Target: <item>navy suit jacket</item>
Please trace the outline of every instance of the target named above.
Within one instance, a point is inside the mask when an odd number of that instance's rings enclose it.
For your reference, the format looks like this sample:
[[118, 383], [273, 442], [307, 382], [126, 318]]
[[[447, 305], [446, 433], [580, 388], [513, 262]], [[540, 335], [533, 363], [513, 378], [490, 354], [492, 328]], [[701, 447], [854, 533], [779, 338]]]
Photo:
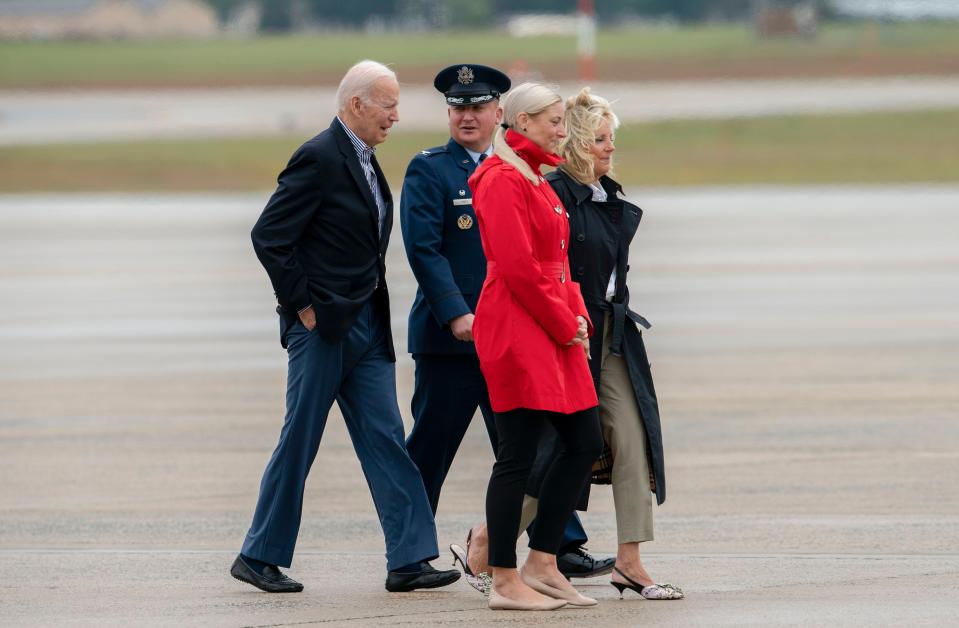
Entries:
[[422, 151], [410, 161], [404, 180], [400, 208], [401, 225], [408, 261], [419, 285], [409, 317], [408, 334], [408, 350], [415, 354], [475, 355], [474, 344], [456, 340], [447, 323], [452, 319], [474, 311], [486, 274], [486, 264], [467, 179], [476, 168], [476, 164], [463, 147], [451, 139], [446, 145]]
[[[252, 230], [251, 236], [256, 254], [269, 276], [278, 301], [281, 318], [281, 342], [285, 346], [285, 330], [297, 320], [297, 312], [310, 304], [314, 307], [319, 335], [329, 341], [339, 341], [353, 325], [360, 309], [368, 300], [383, 315], [389, 329], [389, 302], [385, 278], [385, 256], [392, 224], [392, 199], [388, 184], [374, 157], [372, 163], [387, 207], [381, 237], [378, 227], [378, 209], [354, 148], [339, 121], [334, 119], [330, 127], [301, 146], [278, 177], [278, 186]], [[395, 359], [391, 336], [388, 340], [391, 359]]]

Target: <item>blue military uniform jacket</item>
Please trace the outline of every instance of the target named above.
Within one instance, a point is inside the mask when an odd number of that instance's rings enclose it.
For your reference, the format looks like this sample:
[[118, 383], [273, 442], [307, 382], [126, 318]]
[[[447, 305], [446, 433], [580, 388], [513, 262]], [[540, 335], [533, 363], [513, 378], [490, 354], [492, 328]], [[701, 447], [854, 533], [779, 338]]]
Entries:
[[400, 213], [402, 233], [409, 263], [419, 285], [409, 317], [408, 334], [408, 350], [415, 354], [475, 354], [474, 344], [454, 339], [447, 322], [452, 319], [474, 311], [486, 274], [486, 264], [467, 180], [477, 166], [464, 148], [451, 139], [446, 145], [422, 151], [409, 163], [402, 190]]

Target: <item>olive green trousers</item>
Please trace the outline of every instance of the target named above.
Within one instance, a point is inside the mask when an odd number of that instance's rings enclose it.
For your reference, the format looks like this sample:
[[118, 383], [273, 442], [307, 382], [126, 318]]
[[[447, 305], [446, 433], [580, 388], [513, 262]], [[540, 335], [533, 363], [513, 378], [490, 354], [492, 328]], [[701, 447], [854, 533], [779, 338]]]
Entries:
[[[604, 440], [611, 449], [613, 461], [611, 478], [617, 528], [617, 542], [621, 544], [653, 540], [653, 506], [645, 431], [624, 358], [610, 354], [609, 346], [612, 335], [612, 319], [607, 313], [604, 326], [604, 334], [600, 355], [602, 360], [599, 395], [599, 413]], [[519, 535], [523, 533], [536, 516], [537, 500], [527, 495], [524, 499]], [[597, 352], [593, 347], [592, 354], [595, 360]]]

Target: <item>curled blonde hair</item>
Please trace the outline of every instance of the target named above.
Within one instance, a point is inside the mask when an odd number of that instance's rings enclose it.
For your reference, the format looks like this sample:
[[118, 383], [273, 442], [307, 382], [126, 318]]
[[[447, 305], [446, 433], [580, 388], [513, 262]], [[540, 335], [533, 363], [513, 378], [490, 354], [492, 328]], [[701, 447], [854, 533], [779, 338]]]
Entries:
[[[548, 108], [558, 102], [562, 102], [562, 97], [552, 88], [543, 84], [531, 82], [526, 82], [510, 90], [503, 98], [502, 103], [504, 124], [514, 131], [519, 132], [516, 127], [517, 119], [520, 113], [527, 113], [530, 117], [541, 113]], [[494, 139], [494, 153], [507, 163], [513, 166], [534, 185], [538, 186], [540, 182], [538, 176], [526, 162], [515, 153], [505, 140], [505, 129], [501, 125], [497, 130]]]
[[560, 145], [559, 151], [565, 162], [558, 167], [582, 184], [589, 184], [595, 180], [594, 163], [591, 147], [595, 141], [596, 133], [604, 120], [608, 122], [612, 133], [619, 125], [619, 119], [612, 111], [608, 100], [591, 93], [590, 87], [585, 87], [575, 96], [567, 100], [566, 105], [565, 123], [567, 135]]

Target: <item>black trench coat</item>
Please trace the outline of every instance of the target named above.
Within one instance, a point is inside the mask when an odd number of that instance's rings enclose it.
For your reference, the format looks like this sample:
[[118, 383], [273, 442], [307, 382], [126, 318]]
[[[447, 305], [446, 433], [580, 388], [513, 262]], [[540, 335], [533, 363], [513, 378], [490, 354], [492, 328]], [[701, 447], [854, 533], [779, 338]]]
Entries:
[[[594, 383], [599, 391], [601, 364], [600, 354], [604, 328], [604, 315], [611, 313], [614, 326], [611, 351], [624, 357], [647, 437], [646, 448], [658, 505], [665, 501], [666, 489], [662, 432], [657, 399], [642, 335], [637, 325], [650, 328], [646, 319], [629, 309], [629, 294], [626, 285], [629, 246], [643, 217], [641, 208], [618, 197], [622, 190], [618, 183], [604, 176], [600, 181], [610, 199], [604, 203], [592, 201], [592, 188], [576, 181], [560, 170], [547, 174], [547, 179], [566, 208], [570, 222], [569, 260], [572, 278], [579, 283], [594, 330], [591, 342], [592, 359], [590, 365]], [[544, 474], [560, 445], [557, 435], [551, 429], [541, 443], [527, 488], [527, 493], [536, 497]], [[606, 291], [614, 267], [617, 273], [616, 292], [611, 303], [606, 300]], [[587, 480], [577, 509], [585, 511], [588, 500], [589, 485]]]

